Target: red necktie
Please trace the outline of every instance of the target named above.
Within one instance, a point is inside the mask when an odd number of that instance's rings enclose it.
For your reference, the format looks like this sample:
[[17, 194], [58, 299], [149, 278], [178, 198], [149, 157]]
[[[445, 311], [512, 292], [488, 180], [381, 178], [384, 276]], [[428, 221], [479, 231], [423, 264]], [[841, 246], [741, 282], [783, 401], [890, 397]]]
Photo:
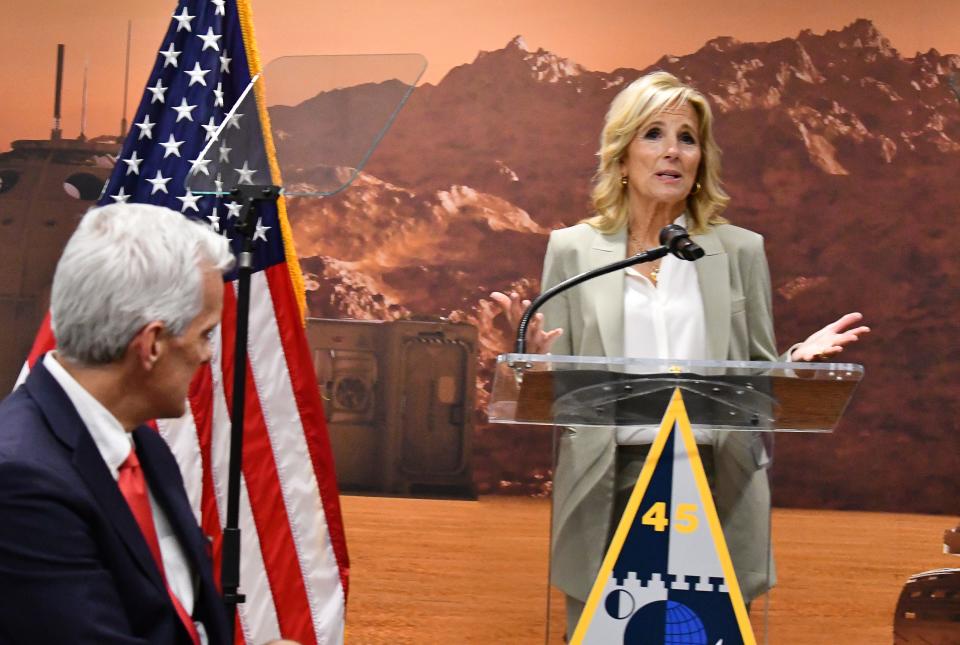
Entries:
[[132, 448], [119, 470], [118, 485], [132, 512], [142, 532], [149, 549], [158, 567], [168, 593], [178, 615], [189, 633], [194, 644], [199, 645], [200, 641], [198, 632], [191, 618], [167, 583], [158, 539], [153, 518], [146, 481], [135, 452]]

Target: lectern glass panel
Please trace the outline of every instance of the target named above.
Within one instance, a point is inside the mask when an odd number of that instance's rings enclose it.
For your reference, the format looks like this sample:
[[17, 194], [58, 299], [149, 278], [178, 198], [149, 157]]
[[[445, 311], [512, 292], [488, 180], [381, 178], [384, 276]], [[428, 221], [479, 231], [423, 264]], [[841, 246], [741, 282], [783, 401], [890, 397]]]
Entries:
[[786, 363], [743, 361], [696, 361], [506, 354], [498, 357], [489, 412], [491, 423], [553, 424], [560, 415], [565, 423], [586, 426], [659, 424], [674, 389], [681, 388], [693, 426], [713, 430], [829, 432], [836, 426], [863, 372], [862, 365], [831, 363]]
[[[492, 423], [553, 425], [555, 429], [550, 591], [547, 602], [546, 642], [633, 643], [648, 616], [665, 612], [667, 622], [683, 613], [686, 627], [700, 629], [711, 643], [720, 640], [766, 643], [770, 590], [778, 579], [771, 554], [770, 477], [775, 432], [828, 433], [836, 427], [864, 371], [860, 365], [758, 362], [649, 360], [618, 358], [506, 354], [497, 359], [488, 414]], [[582, 614], [588, 618], [574, 629], [568, 607], [570, 590], [579, 586], [582, 577], [570, 563], [582, 558], [599, 570]], [[605, 539], [610, 541], [601, 564], [592, 545]]]

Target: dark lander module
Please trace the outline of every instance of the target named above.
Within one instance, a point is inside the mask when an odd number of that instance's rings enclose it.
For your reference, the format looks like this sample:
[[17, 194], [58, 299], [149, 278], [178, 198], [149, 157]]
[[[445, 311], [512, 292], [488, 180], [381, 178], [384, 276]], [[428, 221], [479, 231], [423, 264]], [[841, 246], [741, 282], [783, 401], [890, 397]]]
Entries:
[[49, 305], [49, 291], [55, 265], [65, 244], [83, 213], [96, 202], [116, 160], [122, 137], [85, 138], [82, 125], [80, 136], [75, 139], [64, 139], [60, 125], [60, 110], [64, 48], [59, 45], [53, 126], [49, 140], [13, 140], [10, 152], [0, 153], [0, 327], [4, 332], [0, 337], [0, 391], [9, 393], [15, 382]]

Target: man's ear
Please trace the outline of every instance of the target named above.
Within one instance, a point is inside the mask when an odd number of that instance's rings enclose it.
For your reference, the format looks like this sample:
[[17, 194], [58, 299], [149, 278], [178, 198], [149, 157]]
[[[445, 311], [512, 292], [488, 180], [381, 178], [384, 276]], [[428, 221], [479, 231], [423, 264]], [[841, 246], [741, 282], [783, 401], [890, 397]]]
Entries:
[[161, 321], [151, 321], [140, 330], [129, 343], [127, 353], [144, 371], [151, 372], [165, 351], [165, 324]]

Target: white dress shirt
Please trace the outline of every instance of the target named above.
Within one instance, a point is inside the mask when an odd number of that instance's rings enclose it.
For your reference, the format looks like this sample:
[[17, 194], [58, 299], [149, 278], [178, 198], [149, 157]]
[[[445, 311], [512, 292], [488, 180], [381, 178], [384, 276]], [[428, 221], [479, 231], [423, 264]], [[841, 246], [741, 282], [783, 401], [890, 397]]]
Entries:
[[[71, 376], [54, 357], [54, 352], [48, 352], [43, 359], [44, 366], [65, 392], [87, 429], [114, 479], [118, 481], [119, 469], [133, 448], [132, 437], [112, 414]], [[163, 510], [150, 492], [149, 498], [168, 585], [188, 614], [192, 614], [195, 600], [194, 577], [184, 552]]]
[[[706, 323], [698, 277], [694, 264], [669, 254], [662, 259], [656, 285], [632, 267], [625, 269], [624, 292], [624, 356], [630, 358], [693, 360], [702, 359], [706, 357]], [[620, 445], [653, 443], [658, 428], [650, 426], [622, 426], [617, 428], [617, 441]], [[697, 443], [712, 443], [712, 433], [707, 430], [694, 430]], [[684, 215], [674, 223], [684, 225]]]

